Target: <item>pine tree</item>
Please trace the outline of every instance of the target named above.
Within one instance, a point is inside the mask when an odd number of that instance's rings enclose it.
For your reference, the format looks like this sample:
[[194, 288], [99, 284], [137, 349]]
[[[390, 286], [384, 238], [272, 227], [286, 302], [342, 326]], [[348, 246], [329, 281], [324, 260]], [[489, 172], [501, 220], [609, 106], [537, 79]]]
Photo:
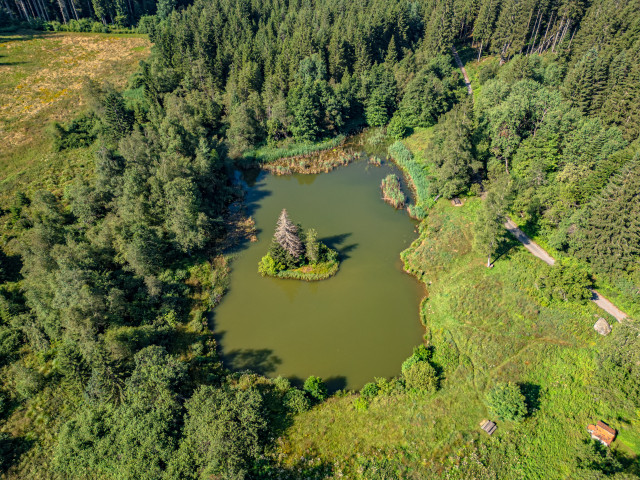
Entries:
[[283, 209], [278, 220], [274, 237], [279, 244], [292, 256], [298, 258], [303, 252], [303, 246], [298, 235], [298, 227], [292, 223], [288, 216], [286, 209]]
[[305, 244], [306, 256], [309, 263], [314, 264], [319, 260], [319, 244], [317, 238], [317, 233], [315, 229], [309, 229], [306, 233]]

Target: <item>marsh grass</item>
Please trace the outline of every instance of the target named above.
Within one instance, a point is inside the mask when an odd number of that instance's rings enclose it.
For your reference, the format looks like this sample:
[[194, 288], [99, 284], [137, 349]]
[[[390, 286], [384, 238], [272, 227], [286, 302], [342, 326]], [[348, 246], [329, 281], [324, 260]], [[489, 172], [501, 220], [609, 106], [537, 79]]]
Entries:
[[292, 158], [299, 159], [321, 151], [335, 148], [342, 144], [345, 140], [345, 135], [340, 135], [335, 137], [317, 142], [297, 143], [291, 143], [278, 146], [273, 146], [267, 145], [249, 150], [243, 154], [243, 158], [255, 161], [262, 164], [268, 164], [278, 160]]

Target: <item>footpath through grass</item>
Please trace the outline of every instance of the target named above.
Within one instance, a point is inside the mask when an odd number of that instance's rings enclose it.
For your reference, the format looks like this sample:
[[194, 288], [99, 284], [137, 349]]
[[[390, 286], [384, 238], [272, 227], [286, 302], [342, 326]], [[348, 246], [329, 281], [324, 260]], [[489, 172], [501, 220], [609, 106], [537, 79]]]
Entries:
[[[512, 238], [502, 249], [492, 270], [485, 267], [483, 258], [473, 250], [473, 225], [477, 220], [481, 200], [470, 197], [463, 207], [453, 207], [448, 200], [439, 200], [420, 227], [420, 236], [401, 256], [407, 270], [424, 282], [428, 295], [421, 305], [420, 316], [426, 330], [425, 343], [434, 349], [434, 362], [441, 370], [441, 389], [435, 394], [389, 393], [375, 397], [366, 409], [358, 408], [358, 394], [341, 395], [299, 416], [279, 444], [278, 453], [283, 463], [316, 465], [330, 471], [331, 478], [469, 478], [529, 479], [598, 478], [601, 472], [639, 475], [640, 414], [634, 404], [604, 382], [606, 374], [600, 359], [602, 354], [620, 347], [618, 335], [625, 327], [608, 318], [615, 331], [606, 338], [593, 331], [593, 324], [603, 313], [592, 303], [548, 301], [539, 292], [536, 280], [546, 266]], [[526, 397], [530, 415], [521, 423], [501, 421], [487, 409], [484, 399], [488, 390], [499, 381], [517, 381]], [[592, 442], [586, 430], [587, 424], [603, 419], [620, 433], [610, 452]], [[480, 430], [479, 423], [485, 418], [497, 421], [498, 430], [491, 438]]]
[[82, 172], [93, 160], [88, 148], [57, 153], [52, 151], [48, 128], [53, 121], [66, 122], [88, 107], [83, 87], [88, 78], [124, 87], [129, 76], [150, 53], [150, 44], [146, 36], [106, 34], [19, 31], [0, 34], [0, 200], [4, 201], [18, 189], [28, 185], [29, 189], [44, 188], [55, 190], [66, 181]]

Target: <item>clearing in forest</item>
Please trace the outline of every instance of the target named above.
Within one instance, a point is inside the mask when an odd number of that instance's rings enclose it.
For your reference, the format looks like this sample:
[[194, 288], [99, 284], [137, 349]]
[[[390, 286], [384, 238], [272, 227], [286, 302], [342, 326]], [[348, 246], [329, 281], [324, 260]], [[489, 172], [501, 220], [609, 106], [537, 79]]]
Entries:
[[27, 172], [39, 163], [51, 161], [51, 140], [47, 132], [48, 125], [54, 121], [63, 122], [69, 120], [86, 107], [86, 97], [82, 88], [88, 78], [110, 83], [123, 88], [128, 77], [137, 67], [140, 61], [148, 57], [151, 44], [145, 36], [135, 35], [18, 31], [10, 33], [0, 33], [0, 142], [3, 146], [0, 150], [0, 190], [4, 194], [17, 182], [16, 176], [27, 173], [28, 177], [21, 180], [27, 181], [40, 176], [36, 171]]

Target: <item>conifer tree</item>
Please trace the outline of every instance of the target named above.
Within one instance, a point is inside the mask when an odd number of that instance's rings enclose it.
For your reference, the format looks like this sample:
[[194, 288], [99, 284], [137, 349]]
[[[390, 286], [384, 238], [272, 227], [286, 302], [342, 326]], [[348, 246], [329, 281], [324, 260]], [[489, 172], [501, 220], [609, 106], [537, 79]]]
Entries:
[[278, 220], [274, 237], [279, 244], [292, 256], [298, 258], [303, 252], [303, 247], [298, 234], [298, 227], [292, 223], [288, 216], [286, 209], [283, 209]]

